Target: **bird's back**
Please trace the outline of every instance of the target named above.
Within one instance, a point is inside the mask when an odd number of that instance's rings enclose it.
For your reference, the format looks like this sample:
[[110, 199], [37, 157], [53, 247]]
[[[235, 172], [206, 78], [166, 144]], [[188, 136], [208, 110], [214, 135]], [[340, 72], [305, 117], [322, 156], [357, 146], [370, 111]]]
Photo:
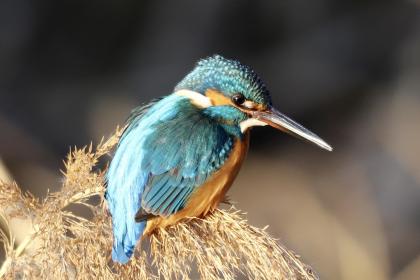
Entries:
[[235, 145], [235, 138], [227, 133], [221, 126], [209, 119], [204, 117], [201, 113], [187, 98], [173, 94], [162, 99], [145, 110], [141, 110], [131, 117], [128, 125], [121, 139], [107, 174], [107, 192], [106, 197], [112, 217], [114, 234], [113, 259], [125, 263], [132, 254], [137, 241], [146, 227], [147, 221], [135, 222], [136, 213], [141, 209], [145, 212], [165, 219], [182, 210], [200, 189], [227, 161]]

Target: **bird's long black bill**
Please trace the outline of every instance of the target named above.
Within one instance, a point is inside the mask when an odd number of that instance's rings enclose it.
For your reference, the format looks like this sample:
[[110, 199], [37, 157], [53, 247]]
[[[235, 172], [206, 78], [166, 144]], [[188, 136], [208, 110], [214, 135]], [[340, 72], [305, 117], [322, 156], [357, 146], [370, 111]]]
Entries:
[[326, 150], [331, 151], [334, 149], [327, 143], [318, 136], [307, 129], [301, 125], [280, 112], [273, 108], [270, 108], [270, 110], [263, 112], [259, 111], [255, 111], [254, 118], [266, 123], [271, 126], [289, 134], [313, 143]]

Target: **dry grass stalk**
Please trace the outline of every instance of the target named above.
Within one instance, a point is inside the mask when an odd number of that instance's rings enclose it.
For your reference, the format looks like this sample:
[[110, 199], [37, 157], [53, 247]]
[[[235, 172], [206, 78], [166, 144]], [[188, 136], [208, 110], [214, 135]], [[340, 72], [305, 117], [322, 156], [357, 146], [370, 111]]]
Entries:
[[[191, 279], [191, 271], [196, 270], [202, 279], [234, 279], [236, 275], [243, 274], [252, 279], [317, 279], [311, 268], [304, 264], [298, 257], [269, 236], [265, 230], [250, 226], [241, 213], [233, 208], [226, 210], [218, 210], [204, 219], [193, 218], [170, 228], [155, 232], [150, 239], [150, 256], [143, 250], [138, 249], [135, 257], [126, 265], [111, 264], [110, 255], [112, 240], [112, 234], [110, 218], [103, 206], [103, 171], [95, 171], [99, 158], [111, 151], [118, 141], [121, 130], [117, 130], [114, 136], [98, 145], [95, 152], [91, 146], [71, 151], [65, 163], [64, 179], [61, 191], [48, 194], [47, 198], [41, 201], [28, 194], [22, 192], [16, 184], [0, 184], [0, 208], [4, 212], [0, 216], [0, 239], [3, 243], [6, 254], [6, 261], [1, 265], [0, 276], [9, 279], [160, 279]], [[16, 245], [13, 233], [9, 231], [8, 220], [17, 217], [32, 220], [33, 227], [24, 241]], [[90, 220], [77, 215], [68, 210], [68, 206], [74, 204], [85, 205], [94, 215]], [[96, 196], [101, 198], [101, 203], [96, 205], [88, 200]], [[29, 250], [35, 243], [40, 245]]]

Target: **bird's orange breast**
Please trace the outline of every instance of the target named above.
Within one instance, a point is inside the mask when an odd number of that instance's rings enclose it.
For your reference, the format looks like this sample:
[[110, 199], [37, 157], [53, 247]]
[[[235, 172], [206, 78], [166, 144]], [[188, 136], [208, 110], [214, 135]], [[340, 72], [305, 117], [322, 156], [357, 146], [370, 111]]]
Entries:
[[151, 234], [155, 228], [163, 228], [174, 224], [185, 218], [192, 217], [203, 217], [210, 212], [215, 209], [224, 198], [226, 193], [232, 184], [238, 173], [242, 163], [246, 156], [249, 145], [249, 133], [246, 133], [243, 140], [236, 140], [233, 148], [228, 158], [222, 167], [217, 171], [201, 186], [192, 194], [185, 207], [180, 211], [167, 217], [157, 217], [148, 221], [144, 234]]

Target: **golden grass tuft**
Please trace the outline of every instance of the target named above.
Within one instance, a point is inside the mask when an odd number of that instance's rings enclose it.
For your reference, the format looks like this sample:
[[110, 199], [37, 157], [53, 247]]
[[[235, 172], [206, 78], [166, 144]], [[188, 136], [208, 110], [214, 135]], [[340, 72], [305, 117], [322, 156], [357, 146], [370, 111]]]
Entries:
[[[104, 172], [95, 169], [100, 157], [110, 152], [118, 141], [122, 130], [118, 130], [108, 141], [101, 141], [94, 151], [93, 146], [72, 150], [65, 162], [64, 180], [61, 190], [55, 193], [49, 193], [45, 199], [40, 200], [27, 193], [23, 193], [16, 184], [0, 184], [0, 238], [7, 256], [0, 269], [0, 277], [8, 279], [188, 279], [200, 277], [202, 279], [233, 279], [241, 274], [251, 279], [318, 279], [310, 267], [304, 264], [300, 258], [273, 239], [266, 231], [249, 225], [242, 214], [233, 207], [227, 210], [216, 210], [204, 219], [192, 218], [169, 228], [157, 231], [147, 240], [150, 250], [137, 249], [135, 256], [127, 265], [113, 264], [110, 258], [112, 243], [112, 233], [110, 217], [105, 209], [103, 200], [104, 186]], [[25, 239], [17, 244], [9, 226], [9, 221], [16, 218], [30, 220], [33, 225]], [[84, 205], [91, 213], [93, 218], [88, 219], [71, 212], [69, 205]], [[92, 202], [91, 197], [99, 197], [101, 202], [96, 204]]]

